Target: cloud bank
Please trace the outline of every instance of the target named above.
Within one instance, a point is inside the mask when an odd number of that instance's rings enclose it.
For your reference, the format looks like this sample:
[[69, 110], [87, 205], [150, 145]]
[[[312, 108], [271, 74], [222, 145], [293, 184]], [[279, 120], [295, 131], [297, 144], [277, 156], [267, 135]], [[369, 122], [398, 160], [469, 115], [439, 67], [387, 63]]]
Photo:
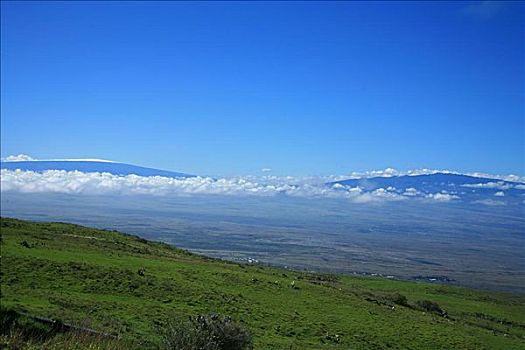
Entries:
[[27, 155], [23, 154], [18, 154], [20, 155], [11, 155], [6, 157], [1, 160], [4, 161], [9, 162], [22, 161], [31, 161], [36, 160], [31, 157]]
[[504, 206], [505, 204], [505, 202], [491, 199], [486, 199], [482, 200], [478, 200], [474, 202], [480, 204], [481, 204], [489, 206]]
[[493, 189], [506, 190], [514, 187], [515, 186], [510, 184], [506, 184], [503, 182], [487, 182], [487, 183], [467, 184], [462, 185], [462, 187], [473, 188]]
[[331, 186], [325, 185], [326, 181], [334, 180], [334, 177], [323, 178], [315, 177], [300, 177], [254, 176], [225, 178], [216, 179], [209, 177], [171, 178], [158, 176], [146, 177], [134, 175], [121, 176], [106, 173], [54, 170], [41, 172], [1, 169], [1, 192], [44, 193], [49, 192], [71, 194], [143, 194], [167, 196], [172, 195], [182, 196], [203, 194], [208, 195], [265, 196], [276, 196], [283, 195], [295, 197], [328, 198], [342, 198], [357, 203], [400, 201], [418, 197], [423, 200], [444, 201], [459, 199], [458, 196], [440, 193], [432, 194], [423, 194], [414, 189], [409, 189], [402, 191], [392, 187], [377, 189], [373, 191], [366, 191], [359, 187], [351, 187], [339, 184]]
[[425, 198], [431, 199], [442, 202], [446, 202], [460, 198], [459, 196], [447, 193], [437, 193], [433, 194], [429, 194], [425, 195]]

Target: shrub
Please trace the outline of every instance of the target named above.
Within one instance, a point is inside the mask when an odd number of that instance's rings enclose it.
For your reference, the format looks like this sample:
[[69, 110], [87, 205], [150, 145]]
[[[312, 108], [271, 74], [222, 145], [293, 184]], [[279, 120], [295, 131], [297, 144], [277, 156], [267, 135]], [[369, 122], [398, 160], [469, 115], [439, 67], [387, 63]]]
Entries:
[[168, 350], [241, 350], [252, 349], [252, 339], [250, 333], [241, 325], [235, 322], [229, 317], [214, 314], [210, 315], [202, 315], [191, 317], [188, 320], [178, 319], [169, 324], [163, 336], [164, 344]]
[[396, 304], [403, 306], [409, 306], [407, 297], [404, 295], [399, 293], [395, 293], [390, 295], [387, 298]]
[[447, 316], [447, 313], [435, 302], [427, 300], [421, 300], [417, 301], [417, 306], [426, 311], [436, 313], [442, 316]]

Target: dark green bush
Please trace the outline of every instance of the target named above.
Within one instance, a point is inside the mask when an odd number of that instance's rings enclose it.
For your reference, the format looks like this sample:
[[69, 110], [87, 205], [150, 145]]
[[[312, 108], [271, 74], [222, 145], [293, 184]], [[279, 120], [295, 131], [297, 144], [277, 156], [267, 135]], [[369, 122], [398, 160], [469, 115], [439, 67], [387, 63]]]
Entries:
[[389, 301], [390, 300], [394, 303], [403, 306], [409, 306], [407, 297], [404, 295], [399, 293], [395, 293], [388, 296]]
[[426, 300], [420, 300], [418, 301], [417, 302], [417, 306], [423, 310], [425, 311], [432, 312], [438, 314], [442, 316], [446, 316], [447, 314], [437, 303], [432, 301]]
[[191, 317], [187, 320], [181, 319], [177, 319], [169, 324], [163, 335], [164, 344], [168, 350], [243, 350], [252, 349], [252, 338], [249, 332], [241, 325], [235, 322], [229, 317], [212, 314], [213, 315], [202, 315]]

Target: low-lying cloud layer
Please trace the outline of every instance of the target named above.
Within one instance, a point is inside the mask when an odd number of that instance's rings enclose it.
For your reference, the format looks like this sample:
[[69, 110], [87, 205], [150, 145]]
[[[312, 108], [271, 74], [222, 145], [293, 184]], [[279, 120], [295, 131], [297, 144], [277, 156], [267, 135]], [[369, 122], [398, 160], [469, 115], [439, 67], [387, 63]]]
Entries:
[[216, 179], [209, 177], [170, 178], [157, 176], [147, 177], [132, 175], [122, 176], [106, 173], [54, 170], [39, 172], [1, 169], [1, 192], [43, 193], [48, 192], [74, 194], [129, 194], [172, 195], [194, 195], [198, 194], [215, 195], [260, 196], [272, 196], [283, 195], [301, 197], [343, 198], [358, 203], [406, 200], [410, 198], [443, 202], [459, 199], [457, 195], [445, 193], [422, 193], [414, 189], [399, 190], [392, 187], [376, 189], [372, 191], [366, 191], [359, 187], [351, 187], [339, 184], [325, 185], [326, 181], [334, 181], [338, 177], [300, 177], [254, 176], [223, 178]]
[[511, 184], [507, 184], [501, 181], [497, 182], [478, 183], [474, 184], [465, 184], [461, 187], [474, 188], [495, 189], [506, 190], [514, 187], [515, 186]]
[[20, 155], [11, 155], [6, 157], [1, 160], [4, 161], [9, 162], [24, 161], [29, 161], [36, 160], [31, 157], [27, 155], [23, 154], [18, 154]]
[[[439, 173], [448, 174], [467, 175], [475, 177], [485, 178], [515, 182], [520, 182], [525, 183], [525, 176], [511, 175], [497, 175], [478, 172], [472, 172], [462, 173], [445, 169], [440, 170], [423, 168], [412, 170], [402, 171], [392, 168], [387, 168], [383, 170], [377, 170], [362, 172], [353, 172], [340, 176], [331, 176], [323, 177], [328, 181], [335, 181], [349, 179], [380, 177], [387, 177], [407, 175], [412, 176], [423, 175], [427, 175]], [[92, 158], [72, 159], [37, 159], [25, 154], [19, 154], [17, 155], [11, 155], [1, 159], [4, 162], [31, 161], [83, 161], [106, 162], [112, 163], [116, 161]], [[259, 171], [263, 173], [268, 173], [274, 170], [270, 168], [263, 168]], [[525, 185], [524, 184], [522, 189], [525, 189]], [[312, 177], [318, 179], [321, 177]]]

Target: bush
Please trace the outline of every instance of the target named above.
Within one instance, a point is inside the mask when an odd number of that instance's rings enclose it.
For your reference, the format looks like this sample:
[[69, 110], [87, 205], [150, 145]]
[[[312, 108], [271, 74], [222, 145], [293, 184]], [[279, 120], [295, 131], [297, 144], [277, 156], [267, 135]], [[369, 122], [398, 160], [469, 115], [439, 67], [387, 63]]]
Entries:
[[389, 295], [388, 298], [390, 300], [396, 304], [407, 307], [409, 306], [407, 297], [405, 295], [398, 293], [394, 293], [396, 294]]
[[418, 306], [419, 307], [423, 310], [430, 312], [436, 313], [442, 316], [446, 317], [447, 313], [435, 302], [427, 300], [420, 300], [416, 302]]
[[163, 337], [164, 343], [167, 349], [172, 350], [241, 350], [252, 349], [252, 339], [250, 333], [241, 325], [235, 322], [229, 317], [212, 314], [213, 315], [201, 315], [189, 318], [188, 320], [178, 319], [171, 323], [166, 330]]

